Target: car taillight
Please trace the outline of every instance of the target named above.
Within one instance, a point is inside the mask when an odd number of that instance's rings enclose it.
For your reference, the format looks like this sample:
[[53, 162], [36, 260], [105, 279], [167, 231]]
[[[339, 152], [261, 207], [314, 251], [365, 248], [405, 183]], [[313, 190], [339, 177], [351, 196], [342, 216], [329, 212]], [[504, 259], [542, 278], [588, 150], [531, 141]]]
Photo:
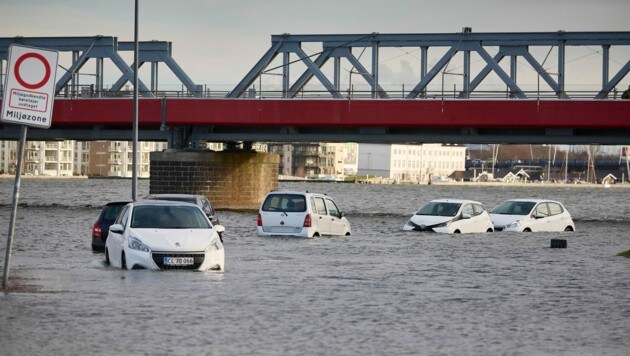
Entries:
[[310, 227], [312, 226], [311, 215], [309, 214], [307, 214], [304, 219], [303, 227]]
[[97, 223], [96, 222], [93, 226], [93, 233], [92, 231], [93, 238], [101, 238], [101, 229], [99, 224]]
[[257, 226], [262, 227], [262, 218], [260, 212], [258, 215], [257, 222]]

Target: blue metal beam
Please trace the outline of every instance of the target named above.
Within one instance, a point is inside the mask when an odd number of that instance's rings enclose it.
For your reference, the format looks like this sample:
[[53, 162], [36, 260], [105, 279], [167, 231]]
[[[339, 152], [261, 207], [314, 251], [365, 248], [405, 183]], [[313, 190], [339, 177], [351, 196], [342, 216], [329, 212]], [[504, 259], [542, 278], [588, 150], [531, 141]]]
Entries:
[[[306, 70], [290, 88], [289, 90], [288, 97], [292, 98], [296, 96], [299, 91], [307, 84], [314, 75], [312, 71]], [[330, 57], [330, 51], [324, 51], [315, 59], [314, 63], [319, 69], [327, 62]], [[336, 80], [334, 84], [336, 91], [339, 91], [338, 83]], [[284, 64], [287, 66], [289, 64]]]
[[[518, 56], [524, 57], [555, 92], [559, 98], [568, 98], [565, 87], [565, 46], [587, 46], [598, 45], [607, 47], [614, 46], [630, 46], [630, 32], [572, 32], [488, 33], [472, 33], [466, 30], [459, 33], [416, 34], [379, 34], [297, 35], [285, 34], [271, 36], [272, 48], [266, 57], [282, 48], [300, 48], [303, 43], [321, 43], [323, 48], [333, 52], [326, 54], [322, 53], [315, 63], [319, 75], [322, 66], [329, 57], [339, 58], [339, 50], [351, 50], [358, 47], [372, 48], [372, 71], [370, 80], [365, 77], [366, 71], [360, 71], [371, 87], [381, 98], [390, 96], [378, 86], [378, 61], [380, 48], [396, 47], [401, 48], [420, 47], [422, 56], [420, 66], [421, 80], [405, 98], [412, 99], [425, 95], [427, 87], [452, 56], [458, 52], [464, 52], [463, 90], [459, 97], [468, 97], [493, 70], [504, 82], [517, 98], [528, 98], [517, 84], [515, 62]], [[558, 48], [558, 66], [557, 81], [552, 78], [529, 52], [529, 47], [541, 46]], [[427, 70], [427, 55], [429, 47], [448, 47], [447, 55], [440, 60], [434, 68]], [[251, 72], [228, 97], [237, 97], [242, 95], [247, 88], [246, 81], [250, 86], [263, 69], [256, 69]], [[478, 52], [487, 65], [478, 73], [470, 73], [470, 52]], [[333, 80], [335, 84], [330, 86], [318, 77], [333, 97], [339, 98], [339, 63], [337, 59]], [[289, 96], [293, 97], [314, 74], [304, 73], [293, 86]], [[510, 56], [512, 61], [509, 75], [497, 64], [506, 56]], [[490, 57], [486, 48], [491, 46], [500, 46], [500, 51], [494, 58]], [[615, 86], [602, 84], [602, 91], [604, 96]], [[349, 62], [353, 63], [359, 61], [349, 57]], [[601, 81], [607, 83], [607, 77]], [[310, 65], [305, 63], [311, 72]]]
[[613, 90], [614, 87], [619, 84], [619, 83], [624, 77], [630, 73], [630, 60], [628, 60], [624, 66], [620, 70], [601, 91], [597, 94], [596, 99], [601, 99], [605, 98], [608, 93]]
[[230, 98], [237, 98], [242, 96], [245, 92], [254, 82], [262, 73], [269, 64], [279, 54], [278, 49], [282, 47], [282, 41], [273, 43], [272, 47], [266, 52], [256, 64], [228, 95], [225, 97]]
[[[95, 36], [93, 37], [26, 37], [0, 38], [0, 60], [6, 60], [8, 55], [8, 49], [11, 44], [17, 44], [60, 51], [61, 52], [73, 52], [73, 63], [64, 75], [57, 82], [56, 88], [58, 92], [71, 81], [89, 59], [97, 59], [96, 88], [99, 94], [103, 87], [102, 79], [103, 75], [103, 59], [108, 57], [123, 74], [113, 86], [113, 91], [119, 91], [127, 81], [133, 82], [133, 71], [119, 55], [117, 51], [132, 51], [134, 42], [118, 42], [117, 37], [103, 36]], [[172, 42], [158, 41], [148, 41], [139, 43], [139, 65], [146, 62], [155, 63], [164, 62], [167, 66], [194, 96], [200, 97], [202, 93], [198, 86], [190, 79], [172, 57]], [[139, 81], [139, 88], [143, 97], [154, 97], [152, 91], [147, 88], [145, 84]]]

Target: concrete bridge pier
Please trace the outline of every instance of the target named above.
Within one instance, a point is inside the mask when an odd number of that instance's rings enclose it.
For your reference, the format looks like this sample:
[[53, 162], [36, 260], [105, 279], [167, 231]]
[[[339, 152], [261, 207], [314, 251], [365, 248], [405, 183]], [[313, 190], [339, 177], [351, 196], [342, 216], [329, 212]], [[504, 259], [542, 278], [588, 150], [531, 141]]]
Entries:
[[197, 194], [206, 196], [217, 209], [238, 210], [257, 210], [268, 192], [278, 188], [279, 155], [252, 151], [192, 151], [172, 149], [161, 152], [152, 152], [150, 157], [151, 161], [150, 174], [150, 194]]

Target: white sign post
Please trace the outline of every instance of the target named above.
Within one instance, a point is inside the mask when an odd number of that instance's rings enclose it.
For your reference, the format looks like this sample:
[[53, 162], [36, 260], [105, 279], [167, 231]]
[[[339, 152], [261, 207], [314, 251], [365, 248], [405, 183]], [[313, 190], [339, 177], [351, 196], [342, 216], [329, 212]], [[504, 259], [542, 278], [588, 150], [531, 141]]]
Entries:
[[13, 197], [3, 275], [3, 288], [8, 291], [8, 282], [10, 261], [18, 201], [23, 157], [26, 141], [28, 126], [47, 129], [51, 126], [56, 80], [56, 72], [58, 57], [58, 52], [17, 45], [10, 45], [9, 54], [0, 121], [5, 123], [22, 125], [17, 163]]
[[0, 121], [7, 123], [23, 125], [40, 128], [49, 128], [51, 124], [53, 103], [55, 94], [56, 74], [56, 69], [58, 57], [58, 52], [15, 45], [11, 45], [9, 52], [8, 65]]

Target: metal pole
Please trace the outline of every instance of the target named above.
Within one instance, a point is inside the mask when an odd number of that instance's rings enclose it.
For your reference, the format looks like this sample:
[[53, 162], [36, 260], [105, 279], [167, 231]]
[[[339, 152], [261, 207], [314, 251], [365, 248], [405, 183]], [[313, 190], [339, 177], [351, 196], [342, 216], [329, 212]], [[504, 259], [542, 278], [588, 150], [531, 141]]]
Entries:
[[548, 154], [548, 170], [547, 181], [550, 182], [551, 180], [550, 172], [551, 170], [551, 145], [549, 145]]
[[137, 201], [137, 157], [138, 135], [138, 58], [138, 6], [139, 0], [135, 0], [134, 36], [134, 73], [133, 116], [133, 121], [132, 166], [132, 200]]
[[16, 217], [19, 194], [20, 182], [22, 167], [22, 160], [25, 148], [25, 145], [28, 128], [27, 126], [22, 126], [19, 147], [18, 159], [15, 179], [11, 213], [10, 217], [9, 228], [5, 258], [5, 261], [3, 275], [3, 288], [6, 292], [8, 289], [8, 283], [11, 253]]

